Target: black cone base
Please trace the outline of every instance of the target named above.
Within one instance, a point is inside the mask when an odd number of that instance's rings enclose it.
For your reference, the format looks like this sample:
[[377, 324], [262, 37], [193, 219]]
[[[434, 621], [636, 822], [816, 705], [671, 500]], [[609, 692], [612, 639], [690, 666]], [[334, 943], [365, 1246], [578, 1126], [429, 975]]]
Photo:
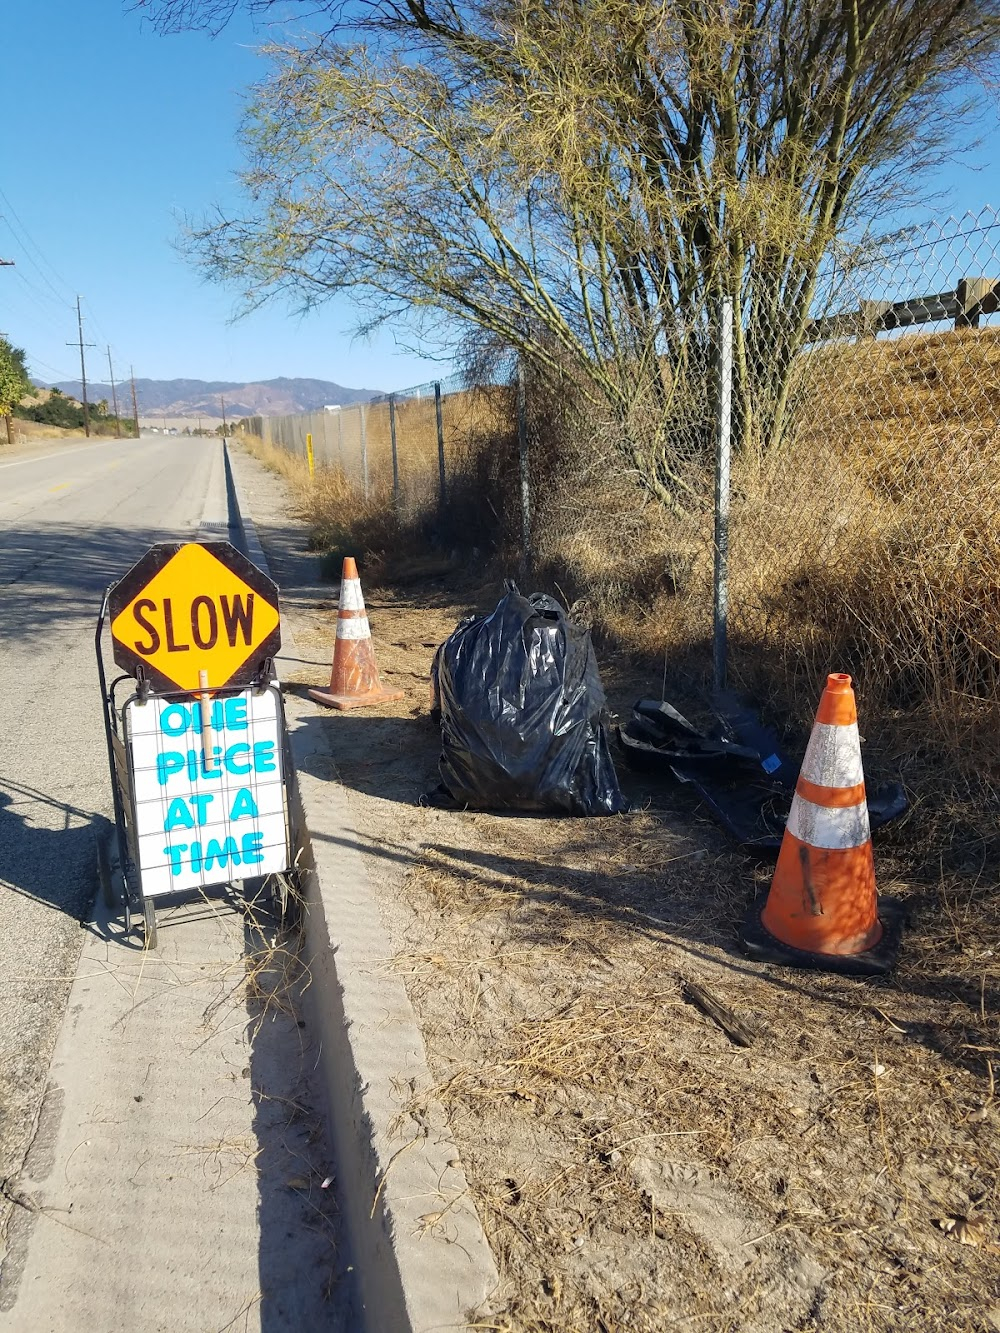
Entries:
[[768, 898], [765, 892], [752, 903], [741, 930], [740, 941], [744, 952], [755, 961], [824, 971], [851, 976], [882, 976], [888, 974], [896, 963], [901, 946], [904, 915], [902, 904], [897, 900], [879, 896], [877, 905], [878, 915], [883, 927], [882, 937], [873, 948], [860, 954], [848, 955], [821, 954], [798, 949], [779, 940], [770, 933], [762, 923], [761, 914]]

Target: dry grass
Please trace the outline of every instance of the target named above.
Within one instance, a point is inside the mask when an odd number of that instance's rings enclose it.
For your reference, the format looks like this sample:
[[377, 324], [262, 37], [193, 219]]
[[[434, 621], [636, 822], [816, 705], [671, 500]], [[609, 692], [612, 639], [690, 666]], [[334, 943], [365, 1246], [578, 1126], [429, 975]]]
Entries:
[[[788, 443], [763, 459], [744, 455], [734, 463], [730, 566], [731, 661], [735, 677], [778, 715], [806, 728], [823, 678], [831, 668], [855, 674], [874, 763], [903, 768], [920, 796], [946, 772], [979, 801], [991, 803], [998, 774], [993, 736], [1000, 721], [1000, 473], [993, 463], [1000, 426], [1000, 404], [993, 388], [1000, 365], [1000, 330], [969, 331], [825, 348], [805, 358], [798, 407], [799, 428]], [[542, 570], [571, 597], [585, 597], [596, 629], [608, 639], [654, 659], [666, 652], [674, 669], [708, 669], [707, 642], [711, 632], [713, 535], [707, 476], [698, 502], [681, 519], [636, 501], [635, 492], [611, 473], [600, 488], [592, 485], [551, 505], [541, 541]]]
[[361, 502], [339, 467], [318, 466], [311, 477], [305, 457], [253, 436], [243, 439], [245, 449], [267, 468], [284, 479], [288, 485], [297, 515], [309, 525], [313, 547], [333, 555], [367, 553], [364, 541], [358, 538], [358, 532], [373, 523], [389, 530], [382, 542], [387, 542], [395, 525], [391, 512], [380, 502]]
[[433, 396], [397, 404], [397, 437], [400, 443], [400, 503], [393, 504], [391, 455], [387, 404], [378, 404], [366, 410], [369, 487], [368, 499], [360, 493], [360, 464], [357, 457], [356, 423], [349, 420], [344, 430], [343, 453], [347, 469], [321, 463], [318, 449], [314, 476], [310, 478], [305, 456], [251, 436], [243, 440], [248, 452], [289, 484], [297, 515], [310, 526], [312, 548], [325, 552], [327, 577], [338, 578], [341, 558], [348, 554], [363, 557], [368, 578], [402, 583], [450, 571], [470, 555], [482, 557], [508, 545], [514, 523], [509, 485], [516, 445], [513, 433], [503, 434], [502, 390], [449, 395], [444, 415], [446, 490], [443, 504], [440, 497], [435, 409]]
[[[731, 671], [736, 682], [799, 735], [807, 728], [826, 672], [845, 669], [855, 675], [872, 776], [902, 775], [919, 815], [908, 826], [923, 856], [948, 844], [955, 863], [974, 863], [995, 836], [1000, 772], [994, 739], [1000, 722], [1000, 473], [994, 464], [1000, 407], [994, 387], [1000, 367], [1000, 330], [986, 329], [830, 346], [803, 356], [796, 393], [798, 426], [787, 443], [763, 459], [745, 455], [734, 462], [730, 570]], [[695, 492], [684, 517], [641, 499], [608, 438], [568, 438], [544, 413], [535, 424], [535, 580], [577, 606], [604, 646], [624, 646], [659, 676], [665, 659], [672, 691], [703, 692], [710, 667], [713, 542], [710, 475], [691, 473]], [[515, 444], [507, 396], [497, 393], [446, 398], [451, 488], [445, 520], [435, 510], [437, 459], [432, 398], [399, 404], [397, 422], [405, 500], [398, 513], [391, 505], [387, 409], [371, 410], [369, 432], [373, 500], [361, 506], [339, 470], [322, 470], [310, 488], [303, 462], [268, 446], [253, 445], [257, 456], [291, 480], [319, 547], [332, 551], [331, 577], [348, 549], [368, 556], [369, 576], [391, 579], [434, 545], [457, 560], [493, 550], [503, 572], [516, 570], [519, 558]]]
[[[58, 439], [76, 437], [82, 432], [78, 429], [73, 430], [17, 418], [12, 418], [12, 432], [14, 444], [22, 443], [35, 439]], [[0, 419], [0, 449], [6, 447], [7, 441], [6, 429], [2, 419]]]
[[[401, 500], [403, 511], [437, 508], [439, 484], [439, 455], [434, 395], [425, 393], [420, 397], [397, 399], [395, 407]], [[464, 476], [478, 467], [477, 455], [484, 440], [494, 440], [499, 428], [505, 428], [510, 417], [510, 393], [504, 389], [487, 388], [449, 394], [441, 401], [446, 480], [458, 484]], [[381, 401], [366, 410], [366, 429], [371, 497], [384, 503], [392, 497], [392, 458], [389, 404]]]
[[[993, 878], [945, 871], [916, 883], [879, 834], [876, 850], [880, 890], [907, 899], [912, 914], [899, 967], [891, 978], [866, 982], [750, 964], [736, 950], [738, 923], [769, 872], [732, 851], [682, 789], [622, 775], [638, 813], [605, 820], [551, 820], [420, 809], [415, 798], [433, 785], [438, 737], [426, 720], [428, 666], [443, 632], [488, 596], [454, 580], [447, 588], [390, 590], [374, 598], [380, 664], [408, 695], [376, 716], [326, 719], [397, 954], [383, 963], [404, 977], [424, 1034], [433, 1076], [503, 1278], [496, 1308], [471, 1326], [520, 1333], [656, 1333], [673, 1328], [730, 1333], [898, 1333], [993, 1333], [1000, 1319], [997, 1210], [1000, 1169], [996, 1075], [1000, 1058], [1000, 906]], [[688, 980], [706, 987], [757, 1031], [753, 1046], [741, 1050], [682, 996]], [[605, 648], [601, 665], [612, 709], [621, 713], [648, 683], [649, 669]], [[329, 607], [322, 593], [322, 628], [329, 632]]]
[[997, 754], [992, 739], [1000, 722], [1000, 478], [992, 462], [1000, 423], [1000, 405], [990, 387], [1000, 366], [1000, 330], [968, 331], [828, 348], [810, 356], [801, 429], [788, 446], [765, 461], [741, 459], [734, 476], [732, 587], [736, 669], [746, 684], [804, 727], [819, 683], [829, 669], [849, 670], [856, 678], [872, 766], [902, 772], [916, 801], [931, 817], [919, 838], [926, 848], [955, 843], [957, 856], [973, 859], [982, 852], [983, 824], [995, 825]]
[[[428, 949], [398, 956], [432, 1053], [432, 1067], [503, 1277], [501, 1310], [481, 1326], [530, 1333], [707, 1326], [714, 1330], [978, 1330], [997, 1295], [997, 1128], [994, 1067], [1000, 1057], [994, 941], [1000, 920], [992, 894], [942, 881], [921, 905], [895, 980], [875, 985], [748, 966], [733, 959], [730, 940], [753, 878], [738, 875], [743, 860], [711, 847], [707, 855], [660, 812], [604, 822], [485, 819], [429, 849], [406, 887]], [[685, 978], [705, 984], [757, 1030], [755, 1045], [741, 1052], [681, 995]], [[958, 1216], [984, 1220], [975, 1245], [964, 1248], [938, 1224]]]
[[239, 445], [270, 470], [283, 478], [289, 485], [293, 495], [297, 495], [300, 484], [308, 483], [308, 469], [304, 459], [274, 444], [265, 441], [258, 436], [247, 433], [239, 437]]

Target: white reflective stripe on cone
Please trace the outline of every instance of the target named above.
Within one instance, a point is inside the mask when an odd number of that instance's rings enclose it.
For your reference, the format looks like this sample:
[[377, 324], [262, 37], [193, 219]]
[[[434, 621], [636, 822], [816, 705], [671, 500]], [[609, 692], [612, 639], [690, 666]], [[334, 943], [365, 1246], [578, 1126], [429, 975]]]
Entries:
[[365, 610], [365, 605], [359, 579], [341, 580], [339, 610]]
[[357, 640], [369, 638], [371, 633], [367, 616], [338, 619], [337, 625], [336, 636], [339, 639]]
[[834, 850], [848, 849], [862, 845], [870, 839], [870, 829], [867, 802], [841, 808], [830, 808], [818, 805], [795, 793], [787, 823], [787, 830], [801, 841], [816, 847]]
[[836, 724], [816, 723], [812, 731], [799, 775], [818, 785], [839, 788], [853, 787], [864, 780], [858, 728], [857, 724]]

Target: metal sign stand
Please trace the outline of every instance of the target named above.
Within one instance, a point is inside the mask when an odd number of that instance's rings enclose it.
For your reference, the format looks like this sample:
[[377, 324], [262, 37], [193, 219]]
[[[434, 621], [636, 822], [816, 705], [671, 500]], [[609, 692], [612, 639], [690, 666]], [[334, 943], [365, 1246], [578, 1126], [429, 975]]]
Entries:
[[[115, 874], [107, 844], [98, 840], [99, 867], [103, 901], [110, 911], [123, 910], [126, 934], [131, 931], [134, 917], [142, 916], [146, 948], [156, 947], [156, 902], [162, 897], [175, 899], [183, 894], [232, 891], [235, 877], [220, 878], [216, 883], [199, 882], [176, 889], [162, 887], [163, 867], [159, 867], [156, 886], [147, 867], [145, 887], [136, 798], [137, 787], [136, 746], [142, 738], [136, 726], [137, 710], [151, 705], [175, 705], [200, 717], [195, 726], [202, 739], [201, 761], [205, 777], [220, 760], [205, 756], [222, 747], [209, 744], [220, 737], [204, 726], [207, 695], [180, 691], [154, 691], [140, 669], [135, 676], [123, 673], [108, 681], [102, 641], [109, 612], [110, 587], [103, 597], [94, 637], [113, 797], [119, 875]], [[280, 922], [287, 922], [299, 897], [294, 886], [288, 810], [291, 767], [281, 692], [274, 675], [272, 658], [265, 658], [248, 688], [213, 690], [212, 699], [225, 709], [227, 700], [271, 692], [278, 732], [281, 798], [284, 831], [283, 868], [261, 875], [248, 875], [241, 883], [258, 880]], [[247, 772], [244, 753], [232, 759], [232, 772]], [[249, 752], [249, 745], [231, 747]], [[254, 854], [248, 861], [260, 859]]]

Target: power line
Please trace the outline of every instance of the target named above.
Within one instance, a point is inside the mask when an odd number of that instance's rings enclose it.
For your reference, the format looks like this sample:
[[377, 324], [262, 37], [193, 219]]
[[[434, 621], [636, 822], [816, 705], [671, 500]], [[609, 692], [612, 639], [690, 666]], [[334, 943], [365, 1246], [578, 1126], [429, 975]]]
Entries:
[[[37, 301], [47, 302], [61, 313], [69, 306], [71, 310], [74, 303], [66, 299], [65, 294], [57, 289], [52, 279], [68, 291], [68, 284], [34, 240], [8, 196], [0, 188], [0, 198], [5, 210], [0, 217], [27, 262], [35, 271], [47, 290], [43, 291], [22, 273], [15, 273], [18, 280]], [[85, 347], [97, 345], [85, 342], [83, 336], [81, 296], [77, 296], [75, 301], [79, 338], [68, 346], [78, 346], [80, 351], [80, 371], [85, 433], [90, 436], [89, 407], [86, 378]], [[90, 322], [102, 336], [107, 346], [112, 393], [115, 404], [116, 423], [119, 419], [116, 388], [111, 357], [111, 342], [88, 300], [87, 306]], [[58, 376], [64, 376], [63, 372], [36, 357], [28, 357], [33, 364], [46, 367]], [[0, 261], [6, 266], [14, 267], [14, 260]], [[35, 317], [29, 320], [39, 328], [43, 327]]]
[[[71, 289], [65, 280], [54, 267], [31, 237], [26, 226], [20, 218], [16, 210], [0, 187], [0, 199], [17, 224], [24, 238], [21, 244], [26, 245], [34, 250], [39, 259], [44, 263], [51, 273], [68, 293]], [[5, 218], [9, 229], [13, 232], [9, 218]], [[37, 264], [33, 265], [38, 268]]]
[[47, 370], [58, 380], [67, 381], [71, 381], [73, 377], [71, 372], [55, 367], [28, 352], [27, 359], [32, 366], [41, 367]]
[[83, 298], [84, 308], [87, 310], [90, 324], [100, 336], [102, 341], [111, 345], [117, 355], [119, 350], [110, 338], [107, 332], [98, 319], [94, 311], [93, 306], [88, 298]]
[[[38, 303], [43, 302], [63, 313], [67, 305], [60, 299], [54, 298], [31, 282], [16, 268], [13, 260], [0, 259], [0, 266], [14, 268], [14, 275], [32, 298], [32, 305], [27, 309], [20, 309], [5, 299], [5, 306], [16, 324], [26, 323], [48, 334], [50, 326], [38, 318]], [[46, 370], [57, 380], [72, 381], [72, 373], [64, 368], [56, 367], [29, 351], [25, 358], [37, 374], [39, 370]]]
[[31, 255], [24, 240], [14, 228], [6, 214], [0, 213], [0, 219], [6, 224], [8, 231], [22, 253], [22, 258], [33, 267], [41, 279], [49, 289], [53, 296], [60, 304], [64, 304], [64, 298], [57, 290], [44, 271]]
[[[40, 342], [52, 339], [54, 320], [43, 312], [41, 319], [31, 308], [21, 308], [14, 302], [4, 299], [3, 322], [9, 326], [7, 331], [9, 335], [16, 336], [17, 341], [29, 344], [28, 351], [32, 342]], [[17, 334], [12, 333], [16, 327]]]
[[[70, 290], [67, 283], [31, 236], [26, 226], [6, 194], [0, 188], [0, 198], [7, 212], [0, 212], [0, 218], [23, 253], [24, 257], [48, 289], [48, 293], [35, 286], [23, 275], [17, 275], [26, 287], [38, 298], [52, 302], [62, 311], [68, 306], [72, 310], [74, 302], [64, 294]], [[110, 341], [88, 300], [87, 307], [90, 320], [107, 342]], [[54, 284], [49, 273], [65, 290], [61, 293]]]
[[[24, 294], [31, 297], [30, 305], [21, 306], [15, 301], [5, 299], [4, 308], [12, 327], [25, 325], [42, 335], [51, 336], [51, 320], [46, 318], [49, 311], [56, 312], [62, 317], [67, 307], [62, 301], [57, 302], [15, 270], [15, 274], [24, 288]], [[72, 380], [74, 373], [51, 365], [28, 349], [28, 359], [33, 365], [47, 368], [57, 379]], [[67, 308], [75, 309], [75, 303]]]
[[[47, 338], [51, 336], [54, 317], [58, 313], [60, 323], [64, 320], [67, 307], [62, 301], [58, 301], [33, 283], [21, 272], [15, 269], [14, 274], [18, 281], [18, 287], [9, 294], [5, 293], [4, 312], [12, 328], [26, 326]], [[27, 303], [20, 305], [19, 297]]]
[[86, 298], [82, 298], [85, 307], [87, 311], [90, 324], [106, 343], [110, 341], [106, 331], [100, 323], [95, 313], [90, 301]]
[[19, 272], [16, 275], [19, 281], [30, 294], [34, 300], [47, 303], [50, 308], [58, 308], [61, 315], [65, 314], [66, 309], [72, 309], [72, 305], [56, 299], [31, 282], [23, 273]]
[[[59, 291], [41, 265], [45, 266], [56, 281], [68, 290], [68, 284], [34, 240], [7, 195], [0, 188], [0, 198], [6, 210], [0, 217], [28, 262], [48, 289], [44, 291], [32, 283], [22, 274], [18, 274], [19, 279], [30, 293], [37, 299], [48, 302], [62, 313], [68, 307], [72, 310], [74, 302]], [[87, 307], [90, 321], [109, 345], [110, 341], [88, 300]], [[79, 323], [80, 317], [80, 297], [76, 302]], [[87, 416], [85, 404], [85, 426]]]

